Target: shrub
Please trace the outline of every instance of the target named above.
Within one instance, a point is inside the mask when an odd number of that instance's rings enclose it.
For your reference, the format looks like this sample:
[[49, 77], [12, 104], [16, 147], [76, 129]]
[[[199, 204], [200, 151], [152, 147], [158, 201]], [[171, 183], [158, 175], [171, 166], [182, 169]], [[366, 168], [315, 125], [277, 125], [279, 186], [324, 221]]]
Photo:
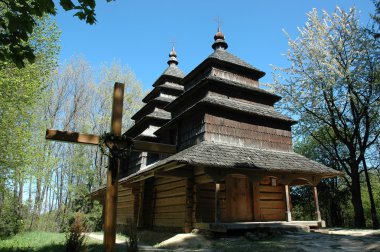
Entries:
[[137, 227], [135, 222], [130, 218], [128, 218], [126, 222], [125, 233], [125, 235], [129, 238], [126, 240], [127, 250], [129, 252], [138, 252], [138, 244]]
[[80, 252], [87, 251], [87, 248], [85, 242], [85, 237], [84, 232], [86, 232], [86, 228], [84, 222], [82, 213], [76, 213], [74, 217], [71, 221], [72, 222], [67, 233], [66, 234], [66, 244], [65, 242], [67, 252]]

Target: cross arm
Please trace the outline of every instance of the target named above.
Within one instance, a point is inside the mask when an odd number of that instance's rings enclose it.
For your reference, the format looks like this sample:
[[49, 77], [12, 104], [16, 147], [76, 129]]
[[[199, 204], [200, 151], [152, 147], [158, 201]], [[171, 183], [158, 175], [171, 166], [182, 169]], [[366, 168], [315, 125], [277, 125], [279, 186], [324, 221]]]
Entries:
[[48, 140], [59, 141], [66, 142], [70, 142], [74, 143], [83, 144], [98, 145], [100, 140], [100, 136], [91, 134], [84, 134], [76, 132], [66, 131], [62, 131], [51, 129], [47, 129], [45, 139]]
[[152, 142], [142, 141], [136, 140], [132, 140], [132, 149], [135, 151], [143, 151], [153, 153], [161, 153], [172, 154], [176, 153], [176, 146], [174, 145], [165, 144]]

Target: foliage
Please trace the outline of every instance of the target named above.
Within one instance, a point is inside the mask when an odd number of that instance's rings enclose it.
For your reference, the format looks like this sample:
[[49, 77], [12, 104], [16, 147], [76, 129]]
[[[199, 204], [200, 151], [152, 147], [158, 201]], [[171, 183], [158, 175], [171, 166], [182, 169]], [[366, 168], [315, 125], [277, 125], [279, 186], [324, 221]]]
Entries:
[[[60, 244], [62, 248], [65, 240], [64, 234], [35, 231], [36, 232], [30, 232], [18, 234], [8, 239], [0, 241], [0, 251], [39, 251], [44, 249], [42, 248]], [[56, 251], [54, 250], [48, 250], [51, 251]]]
[[[25, 67], [25, 60], [28, 60], [30, 64], [36, 61], [36, 50], [29, 42], [31, 36], [38, 24], [38, 19], [46, 15], [56, 15], [55, 1], [51, 0], [2, 0], [0, 4], [0, 61], [10, 61], [19, 67]], [[75, 10], [75, 16], [89, 24], [94, 24], [96, 21], [95, 8], [96, 4], [95, 0], [78, 0], [78, 2], [70, 0], [60, 0], [59, 3], [65, 11]], [[107, 2], [111, 2], [113, 0], [107, 0]]]
[[[65, 234], [63, 233], [44, 232], [38, 231], [33, 232], [27, 232], [16, 235], [10, 238], [4, 240], [0, 240], [0, 251], [5, 252], [23, 251], [27, 252], [31, 251], [48, 252], [66, 252], [65, 243]], [[99, 252], [103, 251], [103, 246], [102, 241], [97, 240], [89, 238], [85, 240], [89, 251], [94, 252]], [[124, 251], [126, 247], [119, 244], [117, 244], [117, 251]]]
[[90, 230], [98, 230], [102, 227], [101, 216], [101, 206], [97, 203], [92, 202], [88, 197], [90, 192], [102, 186], [105, 178], [105, 173], [108, 159], [100, 153], [99, 147], [78, 145], [54, 142], [48, 142], [43, 138], [46, 128], [52, 128], [91, 133], [100, 135], [110, 129], [110, 119], [112, 104], [112, 91], [114, 82], [124, 82], [126, 87], [123, 118], [124, 131], [131, 123], [130, 117], [141, 105], [141, 99], [142, 93], [140, 84], [129, 69], [116, 62], [108, 66], [102, 66], [100, 74], [96, 74], [85, 59], [76, 57], [61, 66], [50, 81], [48, 81], [38, 107], [34, 113], [38, 120], [34, 126], [35, 132], [32, 138], [35, 152], [33, 163], [34, 172], [29, 183], [36, 185], [36, 190], [31, 194], [34, 200], [33, 217], [28, 220], [28, 228], [55, 231], [64, 231], [58, 227], [64, 227], [68, 220], [76, 211], [84, 212], [86, 224]]
[[25, 227], [25, 220], [29, 214], [31, 200], [23, 201], [25, 182], [31, 175], [34, 171], [31, 167], [34, 161], [35, 150], [31, 140], [35, 130], [34, 125], [36, 118], [34, 113], [41, 96], [46, 81], [50, 79], [51, 73], [56, 66], [57, 55], [59, 49], [57, 42], [59, 35], [56, 24], [48, 17], [38, 18], [38, 23], [33, 33], [30, 37], [29, 45], [35, 49], [37, 59], [34, 65], [26, 64], [24, 69], [18, 69], [11, 61], [0, 61], [0, 140], [2, 144], [0, 147], [0, 208], [5, 210], [1, 211], [2, 220], [8, 219], [8, 230], [13, 230], [9, 234], [20, 231]]
[[139, 251], [138, 246], [138, 236], [136, 223], [130, 218], [128, 218], [126, 222], [124, 233], [128, 238], [126, 242], [128, 252], [137, 252]]
[[[5, 194], [5, 198], [0, 211], [0, 238], [8, 237], [18, 233], [18, 232], [23, 230], [23, 222], [21, 214], [19, 211], [16, 211], [15, 205], [19, 205], [15, 198], [13, 198], [11, 194], [8, 190]], [[21, 207], [23, 206], [19, 206], [17, 207]]]
[[365, 224], [361, 197], [360, 176], [361, 170], [364, 166], [368, 153], [378, 140], [380, 132], [380, 112], [379, 108], [380, 96], [378, 55], [379, 49], [379, 43], [368, 30], [360, 26], [354, 7], [348, 13], [338, 8], [331, 16], [324, 11], [321, 18], [315, 9], [308, 14], [308, 20], [305, 26], [299, 29], [300, 37], [294, 40], [288, 37], [289, 50], [286, 58], [292, 65], [288, 68], [275, 68], [273, 89], [284, 98], [281, 104], [284, 109], [300, 118], [296, 132], [301, 139], [309, 136], [313, 137], [333, 159], [334, 163], [347, 174], [346, 181], [351, 193], [351, 198], [355, 214], [355, 225], [362, 228]]
[[84, 215], [78, 212], [77, 212], [74, 217], [73, 216], [72, 222], [67, 233], [66, 234], [66, 241], [65, 243], [67, 252], [76, 252], [87, 251], [87, 248], [85, 242], [85, 237], [84, 233], [87, 232], [87, 229], [84, 222], [83, 216]]

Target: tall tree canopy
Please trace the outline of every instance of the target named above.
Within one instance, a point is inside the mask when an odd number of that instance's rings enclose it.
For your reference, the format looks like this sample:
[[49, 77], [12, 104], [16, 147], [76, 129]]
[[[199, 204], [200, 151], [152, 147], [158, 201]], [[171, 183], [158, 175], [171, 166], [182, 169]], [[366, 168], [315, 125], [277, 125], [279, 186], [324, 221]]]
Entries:
[[323, 12], [321, 17], [316, 9], [309, 13], [306, 25], [299, 29], [300, 37], [294, 40], [288, 36], [289, 49], [287, 58], [291, 65], [289, 68], [275, 68], [274, 74], [275, 80], [273, 87], [277, 93], [283, 96], [282, 106], [291, 113], [299, 117], [299, 132], [303, 137], [312, 136], [338, 162], [340, 167], [347, 175], [346, 181], [351, 192], [355, 216], [355, 226], [360, 227], [365, 226], [360, 185], [360, 175], [362, 171], [366, 172], [366, 162], [369, 152], [379, 140], [380, 128], [380, 122], [379, 47], [379, 42], [368, 29], [361, 27], [354, 7], [348, 12], [343, 11], [337, 7], [333, 15]]
[[[34, 48], [28, 43], [30, 37], [37, 25], [37, 20], [45, 15], [56, 15], [55, 1], [51, 0], [2, 0], [0, 3], [0, 61], [11, 60], [19, 67], [25, 67], [25, 60], [27, 60], [31, 63], [35, 61], [36, 57]], [[96, 0], [80, 0], [76, 1], [68, 0], [60, 0], [59, 2], [65, 11], [75, 10], [74, 16], [78, 17], [80, 20], [84, 20], [89, 24], [94, 24], [96, 21], [95, 9], [96, 5]], [[107, 2], [111, 2], [113, 0], [106, 0]]]

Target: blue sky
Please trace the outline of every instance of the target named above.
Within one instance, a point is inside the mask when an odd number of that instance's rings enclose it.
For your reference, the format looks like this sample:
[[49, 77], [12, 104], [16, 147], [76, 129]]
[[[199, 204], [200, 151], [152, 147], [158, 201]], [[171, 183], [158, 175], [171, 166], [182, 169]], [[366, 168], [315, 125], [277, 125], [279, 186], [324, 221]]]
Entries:
[[374, 8], [371, 0], [268, 0], [259, 1], [255, 0], [208, 0], [176, 1], [162, 0], [158, 1], [150, 0], [118, 0], [108, 3], [104, 0], [97, 0], [97, 24], [90, 26], [72, 16], [73, 12], [65, 12], [58, 6], [57, 23], [62, 32], [60, 62], [64, 62], [74, 56], [81, 55], [85, 57], [96, 70], [103, 63], [110, 63], [117, 60], [131, 69], [142, 83], [145, 90], [153, 88], [151, 86], [167, 66], [168, 54], [171, 49], [170, 41], [175, 40], [179, 63], [179, 67], [187, 74], [206, 58], [212, 51], [213, 37], [218, 27], [215, 19], [218, 15], [222, 21], [221, 27], [229, 46], [228, 51], [267, 73], [260, 82], [272, 82], [272, 65], [283, 66], [287, 65], [284, 55], [288, 49], [286, 37], [282, 31], [284, 29], [295, 39], [298, 35], [297, 27], [302, 27], [307, 19], [306, 14], [314, 8], [332, 13], [337, 5], [346, 10], [355, 5], [360, 14], [360, 19], [363, 24], [368, 24], [369, 14], [373, 12]]

